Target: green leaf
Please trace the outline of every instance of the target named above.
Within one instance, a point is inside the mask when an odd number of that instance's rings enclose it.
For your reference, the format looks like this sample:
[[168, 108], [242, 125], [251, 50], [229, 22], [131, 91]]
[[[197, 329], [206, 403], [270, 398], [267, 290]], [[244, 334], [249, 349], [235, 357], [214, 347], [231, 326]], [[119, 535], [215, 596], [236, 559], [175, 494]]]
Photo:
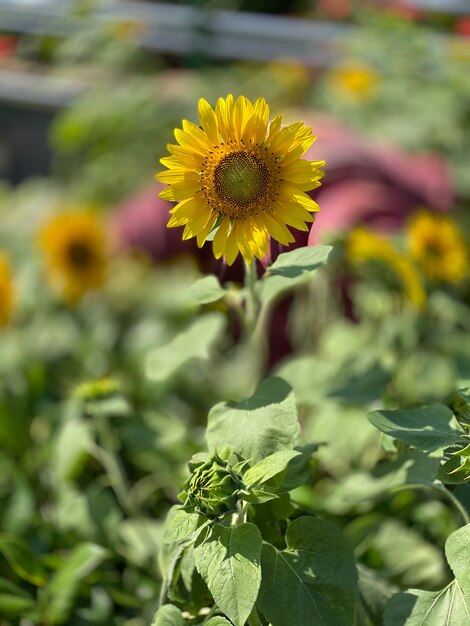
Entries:
[[319, 268], [325, 265], [333, 248], [330, 246], [309, 246], [300, 248], [279, 255], [275, 262], [271, 265], [262, 280], [257, 283], [258, 294], [262, 302], [266, 303], [272, 301], [298, 285], [308, 282]]
[[218, 616], [210, 619], [205, 626], [232, 626], [232, 625], [229, 621], [222, 617]]
[[46, 581], [44, 570], [35, 554], [33, 554], [23, 539], [14, 535], [6, 534], [0, 535], [0, 553], [4, 556], [15, 573], [24, 580], [38, 586], [44, 585]]
[[261, 580], [261, 571], [260, 558], [262, 546], [262, 540], [260, 532], [253, 524], [246, 523], [236, 527], [214, 526], [206, 538], [195, 545], [194, 552], [195, 563], [198, 571], [206, 583], [217, 605], [236, 626], [244, 626], [246, 620], [250, 614], [257, 598]]
[[47, 589], [49, 596], [47, 607], [47, 622], [51, 624], [65, 624], [69, 619], [73, 608], [74, 600], [79, 590], [82, 579], [99, 566], [106, 557], [107, 551], [100, 546], [92, 543], [82, 543], [75, 548], [64, 563], [51, 579]]
[[392, 519], [379, 521], [369, 548], [379, 555], [384, 568], [390, 578], [399, 581], [403, 587], [427, 585], [433, 588], [437, 588], [446, 582], [447, 576], [445, 561], [441, 550], [436, 546], [422, 537], [420, 533], [398, 520]]
[[393, 489], [410, 484], [419, 484], [432, 485], [440, 464], [440, 457], [427, 455], [415, 449], [402, 455], [399, 459], [379, 463], [371, 472], [363, 472], [351, 473], [341, 482], [336, 484], [334, 491], [324, 500], [324, 505], [328, 511], [337, 514], [343, 514], [357, 507], [362, 511], [371, 509], [376, 501], [382, 499], [385, 495], [390, 494]]
[[313, 443], [300, 445], [295, 447], [294, 451], [298, 451], [298, 455], [291, 460], [288, 464], [286, 473], [282, 478], [282, 489], [289, 491], [307, 482], [311, 474], [311, 460], [313, 453], [318, 450], [317, 444]]
[[470, 387], [466, 387], [458, 390], [454, 395], [452, 399], [452, 407], [456, 413], [466, 420], [470, 420]]
[[190, 288], [190, 294], [195, 303], [200, 304], [206, 304], [215, 302], [223, 298], [226, 294], [217, 277], [213, 275], [208, 275], [196, 281]]
[[386, 387], [390, 380], [390, 373], [378, 364], [374, 364], [361, 373], [353, 372], [351, 376], [345, 381], [336, 386], [330, 391], [329, 396], [347, 405], [360, 406], [368, 405], [377, 400], [382, 398], [385, 391]]
[[384, 410], [371, 412], [368, 416], [370, 422], [384, 433], [424, 452], [432, 452], [448, 446], [456, 442], [463, 433], [451, 410], [447, 407], [442, 405], [435, 405], [406, 410]]
[[371, 623], [377, 626], [383, 626], [383, 614], [386, 603], [398, 590], [396, 586], [389, 583], [380, 577], [377, 571], [371, 569], [361, 564], [358, 564], [360, 601], [364, 613], [371, 619]]
[[22, 617], [26, 611], [35, 607], [35, 601], [33, 597], [20, 587], [5, 579], [0, 578], [0, 615], [3, 617]]
[[179, 506], [173, 506], [169, 513], [167, 520], [167, 528], [163, 539], [167, 542], [178, 542], [192, 535], [204, 522], [204, 518], [200, 515], [186, 510]]
[[149, 379], [156, 382], [162, 382], [171, 376], [190, 360], [195, 359], [208, 359], [213, 345], [219, 336], [226, 323], [224, 315], [213, 312], [198, 318], [185, 330], [181, 332], [167, 344], [153, 350], [148, 354], [146, 362], [146, 373]]
[[210, 412], [208, 418], [208, 425], [206, 435], [208, 446], [211, 451], [220, 450], [229, 443], [233, 450], [246, 459], [251, 460], [255, 463], [280, 450], [288, 450], [292, 449], [297, 438], [299, 430], [295, 399], [291, 387], [283, 380], [279, 378], [268, 378], [261, 382], [253, 396], [240, 402], [221, 403], [215, 406]]
[[64, 422], [58, 435], [54, 449], [54, 460], [52, 467], [60, 480], [72, 480], [78, 476], [83, 468], [89, 455], [89, 450], [91, 437], [88, 425], [82, 420], [75, 417]]
[[258, 603], [260, 609], [273, 626], [285, 626], [290, 623], [299, 626], [311, 626], [315, 624], [323, 626], [351, 626], [357, 599], [357, 573], [353, 555], [339, 528], [329, 522], [305, 516], [297, 519], [289, 526], [286, 536], [287, 550], [281, 551], [270, 544], [264, 544], [262, 555], [262, 583]]
[[387, 604], [384, 616], [384, 626], [465, 626], [470, 623], [470, 569], [468, 565], [470, 561], [470, 523], [448, 536], [446, 544], [446, 557], [456, 579], [441, 591], [432, 592], [414, 589], [399, 593], [392, 597]]
[[124, 544], [128, 560], [144, 567], [156, 563], [162, 541], [163, 529], [163, 523], [161, 520], [142, 517], [134, 517], [122, 521], [118, 526], [119, 537]]
[[179, 609], [173, 605], [168, 604], [159, 608], [155, 616], [151, 626], [184, 626], [185, 622]]
[[255, 465], [247, 470], [243, 477], [244, 483], [250, 486], [259, 485], [266, 482], [286, 469], [289, 461], [295, 457], [300, 455], [300, 452], [293, 450], [280, 450], [265, 458], [260, 461]]

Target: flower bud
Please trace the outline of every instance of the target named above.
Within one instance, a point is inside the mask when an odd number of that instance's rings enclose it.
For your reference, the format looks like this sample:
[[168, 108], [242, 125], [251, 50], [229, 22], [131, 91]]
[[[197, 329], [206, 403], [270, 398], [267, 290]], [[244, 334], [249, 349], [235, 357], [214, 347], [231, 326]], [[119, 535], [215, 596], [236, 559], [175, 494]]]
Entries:
[[194, 462], [190, 465], [192, 473], [185, 485], [181, 497], [185, 506], [193, 507], [197, 512], [208, 517], [215, 517], [236, 510], [236, 506], [239, 499], [239, 493], [244, 487], [242, 477], [234, 471], [230, 463], [216, 454], [210, 460]]

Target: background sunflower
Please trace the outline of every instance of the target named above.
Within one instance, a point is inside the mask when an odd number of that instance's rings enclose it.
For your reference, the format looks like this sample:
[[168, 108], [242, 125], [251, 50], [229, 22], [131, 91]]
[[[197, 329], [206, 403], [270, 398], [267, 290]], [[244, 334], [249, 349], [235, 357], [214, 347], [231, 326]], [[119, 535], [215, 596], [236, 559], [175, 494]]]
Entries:
[[76, 211], [65, 213], [53, 218], [42, 230], [40, 234], [40, 244], [44, 252], [49, 276], [51, 281], [60, 291], [65, 300], [75, 302], [83, 296], [88, 290], [97, 288], [102, 286], [105, 279], [107, 260], [105, 234], [99, 219], [95, 214], [87, 211]]
[[0, 251], [0, 326], [5, 326], [8, 322], [10, 318], [13, 306], [14, 290], [13, 278], [7, 255], [4, 252]]

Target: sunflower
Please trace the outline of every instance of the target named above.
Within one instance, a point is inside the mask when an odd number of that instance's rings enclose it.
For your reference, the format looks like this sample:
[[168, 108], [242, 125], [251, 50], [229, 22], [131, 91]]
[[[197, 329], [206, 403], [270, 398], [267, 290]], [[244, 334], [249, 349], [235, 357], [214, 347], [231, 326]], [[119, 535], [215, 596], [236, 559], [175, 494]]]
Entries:
[[428, 277], [432, 280], [440, 282], [457, 283], [467, 275], [469, 263], [468, 251], [462, 236], [453, 221], [446, 217], [433, 214], [424, 210], [417, 213], [411, 220], [408, 226], [408, 243], [412, 255]]
[[12, 274], [8, 258], [4, 252], [0, 251], [0, 327], [7, 325], [10, 318], [13, 306], [14, 291]]
[[92, 213], [85, 211], [74, 211], [65, 213], [54, 218], [45, 226], [40, 234], [40, 243], [44, 251], [49, 275], [51, 282], [58, 287], [65, 300], [73, 303], [79, 300], [88, 290], [100, 287], [104, 283], [106, 268], [106, 245], [104, 232], [98, 218]]
[[358, 103], [369, 101], [375, 97], [379, 81], [379, 77], [373, 68], [365, 64], [358, 62], [348, 62], [333, 69], [330, 73], [328, 77], [329, 82], [333, 90], [346, 99]]
[[241, 95], [236, 102], [230, 94], [226, 99], [219, 98], [214, 111], [205, 99], [200, 99], [198, 109], [201, 127], [183, 119], [182, 128], [174, 130], [178, 145], [167, 145], [171, 155], [160, 160], [169, 170], [157, 175], [157, 179], [169, 185], [159, 194], [162, 199], [179, 202], [172, 211], [168, 227], [184, 226], [183, 239], [196, 238], [200, 248], [208, 238], [213, 236], [213, 249], [216, 259], [223, 255], [230, 266], [240, 252], [246, 262], [251, 263], [254, 257], [261, 259], [267, 254], [269, 236], [286, 246], [295, 240], [288, 226], [307, 231], [314, 219], [311, 213], [318, 210], [318, 206], [305, 192], [318, 187], [322, 173], [319, 169], [325, 162], [300, 159], [315, 140], [310, 129], [300, 122], [283, 127], [281, 114], [269, 123], [269, 107], [262, 97], [253, 103]]
[[350, 233], [347, 242], [347, 258], [354, 265], [370, 262], [378, 262], [390, 269], [398, 279], [409, 300], [419, 309], [423, 309], [426, 299], [426, 295], [416, 268], [409, 258], [395, 249], [390, 241], [369, 231], [363, 227], [358, 227]]

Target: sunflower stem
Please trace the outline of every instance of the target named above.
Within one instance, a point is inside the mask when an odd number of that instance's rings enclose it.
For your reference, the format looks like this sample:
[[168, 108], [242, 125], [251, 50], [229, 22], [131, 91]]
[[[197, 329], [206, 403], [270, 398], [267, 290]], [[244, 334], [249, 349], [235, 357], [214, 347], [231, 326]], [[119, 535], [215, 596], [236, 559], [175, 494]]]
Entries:
[[256, 326], [259, 309], [259, 304], [255, 289], [257, 279], [256, 262], [254, 259], [250, 264], [245, 260], [244, 264], [245, 266], [245, 287], [246, 291], [245, 312], [245, 321], [248, 337], [252, 334]]

